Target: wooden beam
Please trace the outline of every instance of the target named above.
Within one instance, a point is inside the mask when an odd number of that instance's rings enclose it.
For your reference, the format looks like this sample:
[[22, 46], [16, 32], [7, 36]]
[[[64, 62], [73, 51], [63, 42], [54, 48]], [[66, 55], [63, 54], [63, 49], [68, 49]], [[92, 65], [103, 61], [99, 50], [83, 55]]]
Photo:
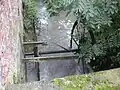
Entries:
[[25, 56], [30, 56], [35, 54], [32, 52], [30, 53], [24, 53]]
[[63, 55], [65, 56], [61, 55], [63, 56], [53, 56], [41, 57], [37, 57], [25, 58], [21, 59], [25, 61], [25, 62], [29, 61], [34, 62], [38, 62], [46, 60], [63, 60], [74, 59], [78, 59], [79, 57], [80, 56], [72, 55]]
[[54, 54], [59, 53], [63, 53], [76, 52], [78, 50], [76, 49], [72, 49], [70, 50], [66, 50], [68, 51], [64, 50], [52, 51], [40, 52], [39, 51], [39, 55], [46, 54]]
[[39, 45], [37, 44], [45, 45], [49, 45], [45, 42], [41, 41], [37, 42], [23, 42], [23, 45], [37, 45], [35, 44]]
[[[70, 50], [66, 50], [68, 51], [64, 50], [53, 51], [49, 51], [39, 52], [39, 55], [48, 54], [52, 54], [63, 53], [76, 52], [78, 50], [76, 49], [72, 49]], [[26, 56], [33, 55], [35, 54], [32, 52], [30, 53], [25, 53]]]

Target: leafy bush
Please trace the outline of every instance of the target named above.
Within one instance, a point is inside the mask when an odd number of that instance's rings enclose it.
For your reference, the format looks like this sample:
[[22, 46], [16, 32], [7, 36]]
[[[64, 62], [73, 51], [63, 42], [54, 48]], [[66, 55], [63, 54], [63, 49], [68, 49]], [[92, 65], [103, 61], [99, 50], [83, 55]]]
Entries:
[[[120, 41], [120, 1], [118, 0], [45, 0], [45, 3], [47, 7], [47, 9], [50, 13], [50, 16], [57, 15], [62, 10], [64, 10], [68, 12], [67, 14], [72, 13], [76, 16], [76, 21], [73, 26], [72, 30], [71, 37], [76, 42], [78, 46], [78, 50], [77, 52], [81, 58], [82, 59], [91, 64], [94, 69], [97, 70], [109, 69], [111, 68], [120, 66], [119, 59]], [[74, 34], [72, 33], [76, 31], [78, 33]], [[71, 42], [72, 44], [72, 39]]]

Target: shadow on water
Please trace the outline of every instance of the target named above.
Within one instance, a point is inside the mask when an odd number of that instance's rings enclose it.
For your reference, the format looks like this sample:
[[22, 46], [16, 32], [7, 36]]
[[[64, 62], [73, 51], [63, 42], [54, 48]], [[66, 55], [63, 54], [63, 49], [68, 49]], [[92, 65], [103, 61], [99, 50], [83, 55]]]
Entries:
[[[45, 7], [43, 3], [43, 0], [38, 0], [37, 3], [37, 7], [38, 27], [36, 31], [37, 33], [37, 39], [38, 41], [42, 41], [42, 40], [47, 42], [49, 44], [46, 46], [39, 46], [39, 51], [49, 51], [64, 50], [56, 45], [57, 44], [58, 44], [68, 49], [69, 47], [70, 35], [72, 26], [74, 21], [75, 21], [75, 17], [72, 15], [68, 16], [70, 17], [65, 17], [66, 13], [61, 11], [59, 16], [49, 17]], [[45, 81], [49, 81], [54, 78], [58, 77], [62, 77], [71, 75], [82, 74], [84, 73], [83, 70], [83, 66], [81, 62], [79, 63], [81, 64], [77, 64], [76, 60], [52, 60], [48, 61], [43, 61], [39, 63], [39, 67], [40, 71], [39, 73], [41, 82], [42, 81], [45, 80]], [[36, 71], [34, 70], [32, 70], [28, 77], [28, 81], [31, 81], [32, 76], [35, 77], [35, 75], [34, 75]], [[85, 64], [85, 68], [84, 71], [87, 73], [91, 72], [89, 65]], [[77, 48], [78, 47], [74, 44], [73, 43], [73, 48]], [[74, 53], [66, 53], [66, 55], [71, 55]], [[64, 55], [60, 53], [55, 55]], [[40, 55], [43, 56], [48, 56], [47, 54], [45, 55]], [[51, 54], [52, 56], [56, 54]], [[33, 67], [35, 66], [30, 66]], [[64, 54], [65, 56], [65, 53]]]

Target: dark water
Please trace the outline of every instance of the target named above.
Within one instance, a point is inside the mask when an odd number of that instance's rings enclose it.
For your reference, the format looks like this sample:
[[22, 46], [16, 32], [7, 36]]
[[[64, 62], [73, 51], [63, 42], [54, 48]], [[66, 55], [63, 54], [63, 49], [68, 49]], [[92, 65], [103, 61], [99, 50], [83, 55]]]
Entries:
[[[39, 22], [38, 27], [36, 31], [37, 31], [37, 37], [38, 41], [45, 41], [49, 44], [46, 46], [39, 46], [39, 50], [43, 52], [43, 51], [47, 51], [64, 50], [55, 44], [58, 44], [68, 49], [69, 49], [70, 35], [72, 26], [74, 21], [75, 21], [75, 17], [73, 15], [69, 15], [69, 17], [65, 17], [66, 13], [67, 12], [60, 12], [60, 14], [59, 16], [49, 17], [48, 12], [47, 12], [42, 0], [38, 0], [37, 3], [37, 8], [38, 12], [37, 14], [38, 20]], [[76, 60], [51, 60], [49, 61], [43, 61], [38, 64], [40, 64], [39, 69], [40, 67], [40, 73], [39, 71], [41, 81], [46, 80], [44, 81], [49, 81], [54, 78], [58, 77], [62, 77], [70, 75], [83, 74], [83, 66], [81, 62], [79, 63], [81, 64], [77, 64]], [[33, 70], [32, 71], [28, 77], [28, 79], [29, 81], [34, 80], [36, 80], [36, 72], [37, 71]], [[85, 72], [91, 72], [89, 65], [85, 65]], [[66, 54], [67, 55], [71, 55], [74, 53], [66, 53]], [[73, 44], [73, 48], [77, 48], [75, 44]], [[65, 54], [56, 54], [56, 55], [65, 55]], [[32, 66], [31, 64], [31, 68], [35, 66], [34, 65]], [[49, 56], [47, 55], [41, 55], [44, 56]], [[55, 55], [53, 53], [52, 56]]]

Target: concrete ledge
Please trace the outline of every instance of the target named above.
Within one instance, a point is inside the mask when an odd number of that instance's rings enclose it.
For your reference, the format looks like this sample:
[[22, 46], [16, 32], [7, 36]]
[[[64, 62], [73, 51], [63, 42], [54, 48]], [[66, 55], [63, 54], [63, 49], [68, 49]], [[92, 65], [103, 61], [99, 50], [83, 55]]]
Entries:
[[7, 90], [61, 90], [63, 89], [59, 89], [61, 88], [56, 85], [52, 83], [44, 82], [32, 82], [30, 83], [20, 84], [16, 85], [18, 84], [14, 85], [16, 84], [10, 86]]
[[34, 82], [23, 84], [15, 85], [11, 85], [8, 90], [120, 90], [120, 68], [115, 69], [109, 70], [99, 72], [91, 73], [92, 74], [78, 75], [69, 76], [62, 78], [58, 78], [51, 80], [53, 81], [49, 83], [43, 82]]

